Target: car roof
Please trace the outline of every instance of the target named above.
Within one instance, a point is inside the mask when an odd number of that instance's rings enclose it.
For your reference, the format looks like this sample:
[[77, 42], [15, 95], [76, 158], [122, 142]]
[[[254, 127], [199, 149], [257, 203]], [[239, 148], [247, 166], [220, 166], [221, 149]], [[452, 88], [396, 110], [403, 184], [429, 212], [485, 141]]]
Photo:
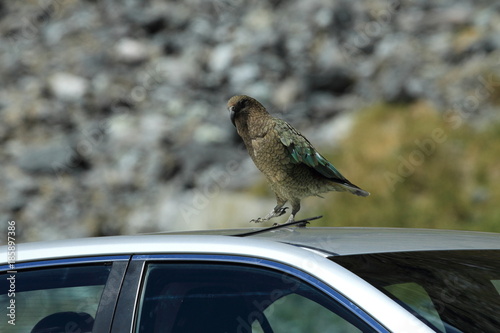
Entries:
[[[348, 255], [393, 252], [432, 251], [443, 250], [500, 250], [500, 233], [431, 229], [399, 228], [334, 227], [295, 227], [259, 232], [248, 237], [264, 239], [320, 250], [335, 255]], [[215, 230], [175, 233], [176, 234], [198, 234], [239, 235], [247, 233], [254, 234], [247, 229]]]
[[[97, 237], [17, 244], [17, 262], [61, 258], [95, 256], [163, 253], [207, 253], [253, 255], [267, 256], [271, 251], [278, 255], [284, 251], [292, 251], [289, 246], [305, 248], [319, 252], [322, 256], [419, 251], [456, 250], [500, 250], [500, 233], [493, 233], [424, 229], [368, 228], [289, 227], [270, 230], [265, 228], [228, 229], [152, 234], [148, 235]], [[0, 247], [1, 251], [7, 251], [6, 246]]]

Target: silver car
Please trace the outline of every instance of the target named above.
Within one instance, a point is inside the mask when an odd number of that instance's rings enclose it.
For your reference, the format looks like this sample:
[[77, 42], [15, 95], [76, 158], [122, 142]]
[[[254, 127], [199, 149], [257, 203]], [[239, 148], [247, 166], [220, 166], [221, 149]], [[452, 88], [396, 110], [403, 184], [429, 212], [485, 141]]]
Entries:
[[267, 229], [207, 231], [195, 233], [105, 237], [19, 244], [14, 247], [1, 246], [1, 254], [9, 253], [8, 261], [3, 254], [0, 266], [0, 307], [5, 312], [0, 322], [0, 332], [131, 332], [220, 333], [261, 332], [265, 333], [326, 332], [500, 332], [500, 234], [471, 232], [406, 229], [277, 227]]

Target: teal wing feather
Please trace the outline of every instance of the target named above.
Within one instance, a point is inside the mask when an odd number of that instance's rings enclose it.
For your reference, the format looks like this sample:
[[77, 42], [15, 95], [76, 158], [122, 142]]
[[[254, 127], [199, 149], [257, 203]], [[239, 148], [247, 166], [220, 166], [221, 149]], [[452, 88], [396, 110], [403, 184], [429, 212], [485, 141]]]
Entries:
[[368, 196], [370, 193], [353, 184], [342, 175], [329, 161], [316, 151], [310, 142], [300, 133], [285, 121], [279, 119], [275, 119], [276, 123], [275, 129], [279, 137], [282, 144], [286, 147], [290, 157], [291, 162], [295, 164], [304, 164], [317, 172], [326, 178], [338, 184], [343, 188], [356, 195], [361, 196]]
[[316, 151], [310, 142], [306, 138], [290, 125], [286, 122], [276, 118], [276, 127], [275, 127], [281, 142], [287, 149], [290, 155], [292, 163], [298, 164], [302, 163], [314, 169], [326, 178], [343, 183], [350, 183], [329, 161]]

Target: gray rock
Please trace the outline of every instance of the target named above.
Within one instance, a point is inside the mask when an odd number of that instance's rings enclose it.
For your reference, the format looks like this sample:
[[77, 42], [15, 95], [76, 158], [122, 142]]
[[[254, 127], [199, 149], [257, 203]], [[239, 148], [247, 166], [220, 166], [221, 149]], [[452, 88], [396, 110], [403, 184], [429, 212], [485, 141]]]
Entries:
[[150, 57], [147, 46], [143, 42], [136, 40], [128, 38], [124, 38], [119, 40], [114, 47], [114, 55], [117, 60], [125, 63], [132, 64], [136, 64], [145, 61]]
[[84, 78], [70, 73], [64, 72], [58, 72], [49, 77], [49, 81], [48, 82], [50, 91], [59, 99], [73, 101], [82, 99], [86, 93], [89, 85], [88, 81]]
[[17, 212], [24, 208], [30, 201], [30, 198], [39, 194], [40, 187], [37, 183], [34, 177], [17, 175], [16, 177], [13, 177], [7, 180], [4, 184], [6, 187], [6, 192], [8, 192], [8, 197], [4, 199], [5, 209], [10, 212]]
[[41, 145], [34, 145], [23, 148], [18, 154], [17, 165], [24, 171], [31, 174], [40, 174], [51, 175], [57, 177], [67, 174], [77, 173], [88, 169], [90, 165], [83, 155], [78, 153], [76, 147], [72, 147], [68, 141], [66, 139], [49, 142]]
[[210, 59], [209, 64], [211, 70], [217, 72], [225, 70], [230, 66], [233, 56], [233, 46], [230, 44], [222, 44], [215, 47], [212, 52]]
[[250, 63], [240, 64], [242, 65], [233, 66], [230, 70], [229, 76], [231, 84], [237, 87], [241, 87], [257, 79], [260, 75], [260, 69], [258, 65]]
[[325, 91], [330, 93], [334, 95], [339, 95], [347, 93], [352, 89], [356, 79], [353, 74], [349, 69], [344, 67], [337, 66], [331, 68], [327, 71], [310, 75], [307, 79], [309, 88], [310, 90]]

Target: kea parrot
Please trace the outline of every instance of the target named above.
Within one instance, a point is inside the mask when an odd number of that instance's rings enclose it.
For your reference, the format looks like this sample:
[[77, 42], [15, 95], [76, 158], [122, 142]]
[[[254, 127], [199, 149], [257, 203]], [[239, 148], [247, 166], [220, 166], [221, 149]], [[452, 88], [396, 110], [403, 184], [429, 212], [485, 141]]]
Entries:
[[254, 98], [244, 95], [238, 95], [230, 98], [227, 104], [231, 121], [242, 139], [251, 158], [258, 169], [265, 175], [270, 186], [276, 197], [277, 204], [265, 217], [252, 220], [251, 222], [263, 222], [285, 214], [287, 207], [283, 206], [289, 201], [293, 209], [287, 223], [293, 222], [297, 213], [300, 209], [300, 199], [310, 196], [318, 196], [322, 193], [332, 191], [349, 192], [355, 195], [366, 197], [369, 193], [347, 180], [326, 158], [322, 156], [302, 134], [284, 120], [271, 116], [263, 105]]

